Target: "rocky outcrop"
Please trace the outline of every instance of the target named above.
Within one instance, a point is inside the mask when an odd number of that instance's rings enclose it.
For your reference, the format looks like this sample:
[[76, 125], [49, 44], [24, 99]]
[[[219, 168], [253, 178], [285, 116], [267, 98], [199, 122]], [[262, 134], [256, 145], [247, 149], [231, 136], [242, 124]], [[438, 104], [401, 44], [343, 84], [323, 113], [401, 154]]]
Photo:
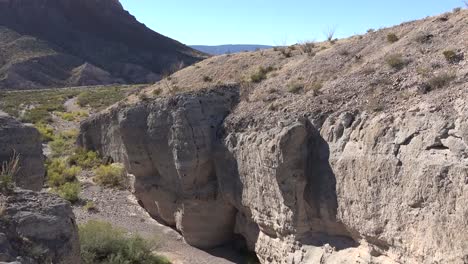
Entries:
[[9, 161], [15, 153], [19, 155], [20, 163], [19, 170], [14, 179], [17, 186], [23, 188], [37, 191], [42, 189], [45, 174], [44, 159], [42, 152], [42, 145], [39, 132], [32, 126], [23, 124], [2, 112], [0, 112], [0, 163], [2, 164]]
[[[267, 126], [257, 126], [255, 121], [244, 122], [232, 113], [238, 97], [236, 86], [210, 91], [163, 98], [129, 107], [113, 109], [83, 123], [80, 144], [126, 164], [129, 171], [135, 175], [135, 195], [152, 216], [179, 230], [189, 244], [205, 249], [228, 242], [238, 233], [244, 238], [249, 249], [256, 252], [262, 263], [339, 263], [352, 260], [361, 263], [462, 263], [466, 259], [467, 239], [466, 227], [467, 197], [466, 143], [464, 123], [468, 115], [461, 101], [458, 114], [452, 119], [434, 112], [433, 108], [420, 106], [408, 113], [400, 112], [391, 115], [360, 112], [344, 112], [332, 114], [323, 120], [318, 116], [282, 118]], [[253, 119], [269, 120], [267, 116], [259, 115]]]
[[[262, 263], [304, 264], [327, 263], [468, 263], [468, 257], [468, 165], [467, 94], [468, 68], [465, 60], [449, 61], [442, 55], [449, 45], [461, 57], [467, 52], [465, 47], [467, 11], [461, 10], [454, 13], [403, 24], [399, 26], [330, 43], [319, 43], [299, 45], [289, 48], [215, 57], [183, 70], [143, 91], [143, 96], [133, 96], [82, 124], [79, 144], [125, 164], [135, 178], [135, 194], [152, 216], [180, 231], [191, 245], [204, 248], [226, 243], [240, 235], [249, 249], [255, 252]], [[273, 70], [260, 82], [246, 82], [245, 78], [262, 72], [259, 65]], [[406, 65], [397, 69], [388, 64], [388, 56], [400, 59]], [[388, 43], [387, 34], [396, 33], [400, 39], [397, 43]], [[209, 83], [225, 83], [234, 85], [215, 87]]]
[[39, 264], [47, 263], [68, 264], [81, 264], [80, 257], [78, 235], [77, 228], [72, 210], [70, 204], [64, 200], [54, 195], [45, 192], [39, 193], [17, 189], [7, 196], [0, 195], [0, 263]]

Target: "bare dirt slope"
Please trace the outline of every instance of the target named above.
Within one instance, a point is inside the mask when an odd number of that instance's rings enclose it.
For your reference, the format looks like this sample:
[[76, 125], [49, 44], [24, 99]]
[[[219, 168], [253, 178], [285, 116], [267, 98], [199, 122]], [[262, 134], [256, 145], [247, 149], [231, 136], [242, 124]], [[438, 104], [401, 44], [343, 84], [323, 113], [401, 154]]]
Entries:
[[150, 83], [160, 79], [161, 75], [184, 65], [189, 65], [202, 59], [204, 55], [176, 41], [155, 32], [140, 23], [122, 7], [119, 1], [109, 0], [102, 1], [94, 0], [67, 0], [63, 1], [43, 0], [9, 0], [0, 2], [0, 89], [29, 89], [39, 87], [56, 87], [124, 83]]

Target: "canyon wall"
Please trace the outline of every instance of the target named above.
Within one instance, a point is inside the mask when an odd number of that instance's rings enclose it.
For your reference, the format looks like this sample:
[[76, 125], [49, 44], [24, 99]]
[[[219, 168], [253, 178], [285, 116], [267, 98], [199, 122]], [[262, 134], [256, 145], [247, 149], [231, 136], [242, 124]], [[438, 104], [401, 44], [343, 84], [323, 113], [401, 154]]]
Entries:
[[468, 130], [466, 126], [467, 108], [462, 99], [455, 102], [456, 114], [444, 115], [430, 105], [422, 104], [405, 111], [389, 113], [370, 113], [357, 111], [338, 111], [325, 116], [300, 113], [273, 117], [262, 112], [247, 118], [240, 118], [239, 111], [244, 111], [245, 102], [239, 103], [239, 89], [235, 85], [210, 90], [163, 97], [133, 105], [119, 105], [82, 123], [79, 144], [125, 164], [129, 172], [135, 175], [134, 193], [142, 205], [153, 217], [181, 232], [188, 243], [201, 248], [210, 248], [229, 242], [237, 235], [243, 237], [248, 248], [256, 253], [262, 263], [342, 263], [353, 261], [360, 263], [463, 263], [467, 261], [468, 164], [467, 157]]

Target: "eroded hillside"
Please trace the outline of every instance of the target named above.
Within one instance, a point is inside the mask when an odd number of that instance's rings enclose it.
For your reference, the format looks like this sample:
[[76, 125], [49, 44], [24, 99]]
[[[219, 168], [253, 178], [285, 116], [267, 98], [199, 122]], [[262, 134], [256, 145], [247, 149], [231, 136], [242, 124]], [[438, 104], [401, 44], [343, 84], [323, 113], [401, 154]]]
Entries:
[[79, 143], [126, 165], [129, 172], [135, 175], [135, 195], [145, 209], [155, 218], [179, 230], [188, 243], [203, 248], [210, 248], [242, 237], [248, 249], [255, 252], [262, 263], [465, 263], [468, 259], [467, 203], [468, 199], [468, 116], [467, 93], [468, 69], [466, 60], [468, 37], [468, 10], [461, 10], [350, 38], [322, 43], [306, 43], [284, 48], [214, 57], [184, 69], [82, 123]]
[[122, 7], [118, 0], [67, 0], [63, 1], [41, 0], [8, 0], [0, 2], [0, 89], [28, 89], [40, 87], [54, 87], [126, 83], [150, 83], [159, 80], [162, 75], [198, 61], [204, 57], [204, 55], [176, 41], [156, 33], [140, 23]]

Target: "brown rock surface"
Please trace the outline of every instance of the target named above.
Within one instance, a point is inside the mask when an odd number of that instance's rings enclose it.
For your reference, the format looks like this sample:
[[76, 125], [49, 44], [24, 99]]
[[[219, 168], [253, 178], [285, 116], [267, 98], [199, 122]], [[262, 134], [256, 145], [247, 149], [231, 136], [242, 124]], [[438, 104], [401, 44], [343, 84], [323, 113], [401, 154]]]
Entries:
[[[154, 217], [179, 230], [191, 245], [207, 247], [226, 242], [236, 234], [240, 234], [263, 263], [465, 263], [468, 259], [468, 190], [467, 135], [468, 68], [465, 58], [455, 63], [446, 61], [441, 52], [449, 48], [462, 55], [466, 54], [468, 11], [462, 11], [408, 23], [395, 27], [331, 43], [315, 43], [314, 56], [301, 52], [301, 46], [290, 47], [291, 57], [285, 58], [280, 51], [271, 50], [215, 57], [183, 70], [143, 91], [147, 96], [133, 96], [83, 123], [81, 129], [80, 144], [126, 164], [128, 171], [135, 175], [135, 194], [143, 205]], [[276, 68], [260, 83], [247, 82], [259, 66]], [[392, 68], [385, 60], [392, 54], [400, 54], [405, 66], [399, 69]], [[395, 43], [388, 43], [385, 36], [394, 31], [401, 39]], [[442, 77], [447, 77], [441, 86], [433, 83]], [[207, 84], [207, 76], [220, 85]]]

